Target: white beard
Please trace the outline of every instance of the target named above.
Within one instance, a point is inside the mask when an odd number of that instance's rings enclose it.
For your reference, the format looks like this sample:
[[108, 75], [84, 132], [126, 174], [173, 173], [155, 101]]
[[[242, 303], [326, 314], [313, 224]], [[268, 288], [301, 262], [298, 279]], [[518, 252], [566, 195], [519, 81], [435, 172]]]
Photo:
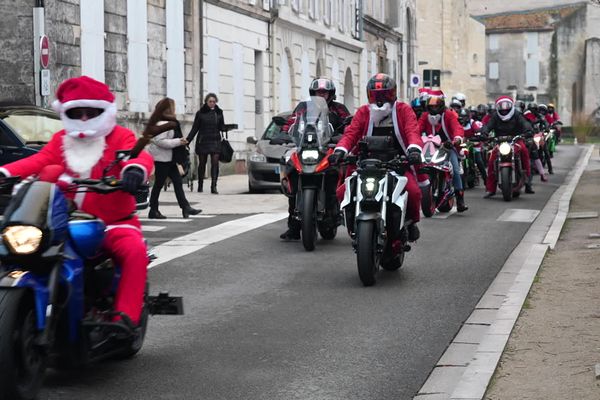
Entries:
[[82, 177], [89, 177], [92, 169], [98, 162], [101, 158], [104, 152], [106, 145], [106, 141], [104, 136], [96, 138], [76, 138], [65, 135], [63, 137], [63, 150], [67, 167], [73, 172], [78, 174]]
[[441, 114], [435, 115], [428, 114], [428, 119], [431, 125], [434, 126], [435, 126], [440, 122], [441, 118]]
[[379, 126], [382, 121], [386, 118], [390, 116], [392, 112], [391, 103], [386, 102], [382, 107], [379, 107], [375, 104], [371, 104], [370, 107], [371, 117], [375, 126]]

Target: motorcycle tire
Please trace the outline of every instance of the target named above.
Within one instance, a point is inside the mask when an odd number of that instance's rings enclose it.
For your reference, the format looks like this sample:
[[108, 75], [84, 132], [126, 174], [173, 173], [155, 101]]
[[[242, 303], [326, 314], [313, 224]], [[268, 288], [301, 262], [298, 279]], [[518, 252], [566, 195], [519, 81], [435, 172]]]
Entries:
[[371, 286], [375, 284], [376, 280], [375, 275], [377, 271], [377, 257], [375, 221], [359, 221], [357, 227], [356, 239], [357, 243], [357, 264], [359, 277], [364, 286]]
[[306, 251], [312, 251], [316, 248], [317, 233], [315, 203], [315, 189], [305, 189], [302, 194], [303, 197], [302, 202], [302, 211], [301, 232], [302, 242]]
[[47, 354], [42, 348], [35, 345], [35, 340], [38, 333], [36, 325], [36, 313], [34, 303], [29, 293], [22, 289], [0, 290], [0, 400], [24, 399], [29, 400], [35, 398], [42, 384], [48, 359]]
[[435, 212], [435, 203], [433, 199], [432, 190], [433, 185], [435, 184], [433, 180], [430, 179], [431, 184], [425, 187], [421, 188], [422, 193], [421, 208], [423, 213], [425, 217], [432, 217]]
[[473, 189], [475, 187], [477, 179], [477, 175], [475, 170], [471, 167], [467, 170], [467, 179], [466, 185], [469, 189]]
[[510, 168], [501, 168], [501, 174], [500, 181], [501, 189], [504, 201], [511, 201], [512, 199], [513, 188], [512, 181], [512, 176]]

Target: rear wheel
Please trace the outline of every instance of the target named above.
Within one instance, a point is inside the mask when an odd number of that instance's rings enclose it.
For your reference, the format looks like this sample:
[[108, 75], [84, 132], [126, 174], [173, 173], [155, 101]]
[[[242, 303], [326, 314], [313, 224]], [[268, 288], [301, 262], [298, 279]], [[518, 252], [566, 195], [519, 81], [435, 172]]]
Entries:
[[375, 276], [377, 269], [377, 257], [376, 238], [375, 221], [359, 221], [357, 225], [357, 231], [356, 235], [357, 245], [357, 262], [359, 277], [364, 286], [372, 286], [376, 281]]
[[34, 399], [37, 394], [42, 383], [47, 362], [47, 352], [41, 347], [35, 344], [38, 334], [36, 323], [36, 315], [33, 301], [27, 292], [21, 289], [0, 291], [0, 400], [17, 399]]
[[306, 251], [312, 251], [315, 249], [317, 237], [317, 232], [315, 206], [315, 189], [305, 189], [302, 194], [302, 211], [301, 232], [303, 245]]
[[501, 169], [501, 180], [500, 185], [501, 183], [501, 189], [504, 201], [511, 201], [512, 197], [512, 176], [510, 168], [505, 167]]

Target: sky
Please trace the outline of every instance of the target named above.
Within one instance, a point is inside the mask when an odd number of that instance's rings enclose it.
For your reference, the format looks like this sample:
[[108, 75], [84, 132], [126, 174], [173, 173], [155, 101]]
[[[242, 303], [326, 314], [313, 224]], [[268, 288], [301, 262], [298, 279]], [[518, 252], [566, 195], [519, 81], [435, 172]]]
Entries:
[[467, 0], [470, 13], [474, 15], [491, 14], [510, 11], [523, 10], [569, 4], [583, 1], [581, 0], [521, 0], [517, 1], [497, 0]]

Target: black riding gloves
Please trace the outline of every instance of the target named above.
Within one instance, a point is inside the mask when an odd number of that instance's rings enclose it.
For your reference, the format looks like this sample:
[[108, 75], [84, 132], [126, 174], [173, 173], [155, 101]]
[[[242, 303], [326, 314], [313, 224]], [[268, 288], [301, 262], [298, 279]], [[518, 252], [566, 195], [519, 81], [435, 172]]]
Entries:
[[412, 148], [408, 149], [408, 160], [410, 164], [419, 164], [422, 162], [421, 151], [419, 148]]
[[122, 176], [121, 183], [123, 190], [129, 193], [134, 194], [138, 191], [144, 180], [144, 174], [143, 170], [137, 167], [130, 167], [125, 170]]
[[329, 156], [328, 159], [329, 164], [333, 166], [339, 165], [341, 161], [344, 157], [346, 153], [342, 150], [338, 150], [333, 151], [335, 152]]

